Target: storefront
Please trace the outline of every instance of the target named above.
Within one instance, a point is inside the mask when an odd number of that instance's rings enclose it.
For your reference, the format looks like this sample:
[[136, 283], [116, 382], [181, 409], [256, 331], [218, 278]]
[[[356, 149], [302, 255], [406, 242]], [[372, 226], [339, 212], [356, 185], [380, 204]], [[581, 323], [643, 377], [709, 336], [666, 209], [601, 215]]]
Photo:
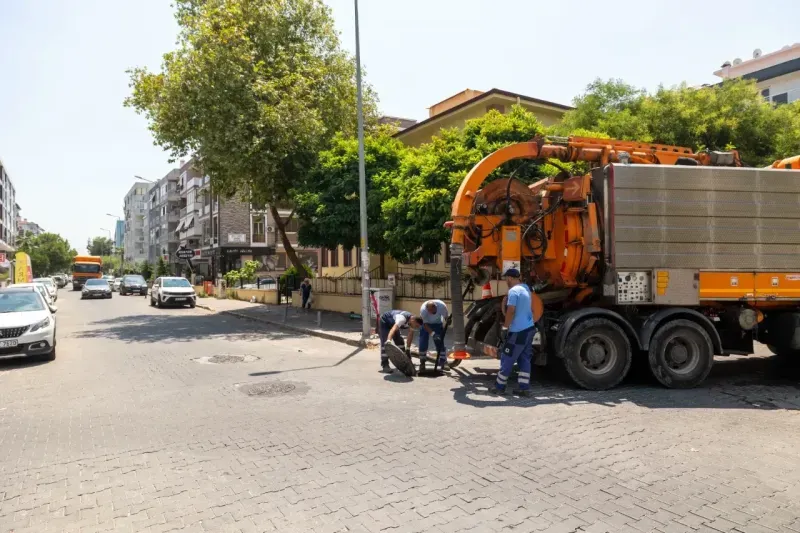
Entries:
[[215, 248], [208, 248], [201, 250], [200, 256], [202, 261], [207, 261], [209, 268], [209, 272], [212, 278], [219, 278], [229, 271], [240, 269], [247, 260], [256, 260], [263, 265], [272, 262], [276, 257], [275, 248], [270, 246], [257, 247], [241, 246], [223, 246]]

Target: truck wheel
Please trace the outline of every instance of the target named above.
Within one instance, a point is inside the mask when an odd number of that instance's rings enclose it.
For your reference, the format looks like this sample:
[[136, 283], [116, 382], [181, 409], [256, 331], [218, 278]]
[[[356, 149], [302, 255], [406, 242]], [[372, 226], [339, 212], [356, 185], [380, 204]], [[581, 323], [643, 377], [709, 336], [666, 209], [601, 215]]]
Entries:
[[661, 327], [651, 339], [648, 356], [649, 364], [653, 376], [663, 385], [670, 388], [691, 388], [697, 386], [707, 377], [713, 365], [714, 357], [713, 345], [709, 336], [703, 327], [689, 320], [674, 320]]
[[593, 318], [579, 323], [568, 333], [563, 354], [564, 365], [571, 379], [580, 387], [591, 390], [605, 390], [618, 385], [626, 376], [631, 365], [632, 356], [630, 342], [621, 328], [613, 321], [603, 318]]
[[782, 349], [774, 345], [767, 345], [768, 349], [775, 355], [779, 357], [788, 359], [793, 358], [800, 358], [800, 350]]

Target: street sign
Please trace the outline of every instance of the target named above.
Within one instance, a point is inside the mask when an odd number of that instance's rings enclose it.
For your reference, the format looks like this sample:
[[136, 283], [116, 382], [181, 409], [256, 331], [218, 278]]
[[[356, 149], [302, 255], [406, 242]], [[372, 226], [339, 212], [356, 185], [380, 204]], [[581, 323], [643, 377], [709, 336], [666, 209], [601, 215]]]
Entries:
[[186, 260], [191, 259], [195, 256], [195, 252], [191, 249], [182, 248], [177, 250], [176, 251], [176, 256], [180, 259]]

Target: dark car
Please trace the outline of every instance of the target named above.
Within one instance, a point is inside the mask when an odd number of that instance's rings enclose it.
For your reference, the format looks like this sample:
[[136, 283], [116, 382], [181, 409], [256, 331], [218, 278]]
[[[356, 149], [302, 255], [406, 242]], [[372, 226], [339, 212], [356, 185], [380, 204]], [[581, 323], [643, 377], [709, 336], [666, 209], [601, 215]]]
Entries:
[[148, 288], [144, 277], [140, 275], [125, 275], [119, 285], [119, 292], [121, 296], [132, 294], [136, 294], [146, 296]]
[[82, 290], [81, 299], [92, 298], [112, 298], [112, 293], [111, 288], [106, 279], [99, 278], [95, 278], [93, 279], [88, 279], [85, 283]]

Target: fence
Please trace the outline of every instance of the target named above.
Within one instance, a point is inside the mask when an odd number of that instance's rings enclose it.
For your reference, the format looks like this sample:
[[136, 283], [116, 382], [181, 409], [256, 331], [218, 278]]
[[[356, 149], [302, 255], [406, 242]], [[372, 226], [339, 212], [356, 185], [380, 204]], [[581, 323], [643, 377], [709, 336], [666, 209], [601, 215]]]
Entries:
[[[450, 300], [452, 295], [449, 276], [444, 275], [440, 272], [415, 271], [415, 274], [397, 274], [395, 278], [394, 293], [394, 298], [409, 298]], [[312, 280], [312, 292], [322, 294], [360, 295], [362, 290], [360, 277], [339, 277], [335, 278], [316, 278]], [[474, 299], [474, 293], [471, 282], [462, 280], [461, 286], [465, 301], [470, 301]], [[391, 288], [388, 280], [370, 278], [370, 288]]]

